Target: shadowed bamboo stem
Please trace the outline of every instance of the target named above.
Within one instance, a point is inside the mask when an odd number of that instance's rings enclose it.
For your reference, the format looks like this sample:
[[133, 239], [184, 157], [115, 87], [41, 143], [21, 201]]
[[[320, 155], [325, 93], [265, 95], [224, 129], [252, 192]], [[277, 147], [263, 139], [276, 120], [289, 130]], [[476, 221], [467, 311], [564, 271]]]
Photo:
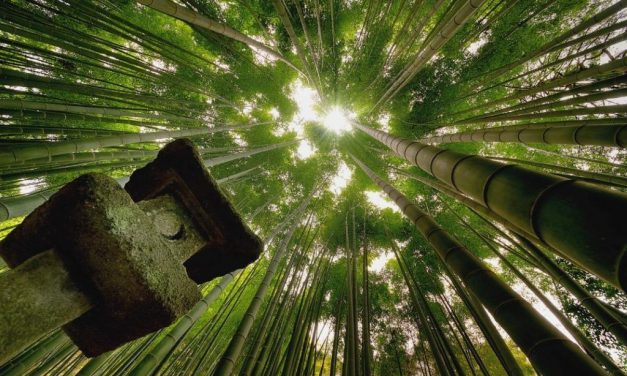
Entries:
[[399, 155], [452, 188], [493, 211], [527, 233], [557, 250], [564, 256], [624, 291], [627, 287], [627, 222], [623, 218], [627, 211], [627, 194], [606, 189], [578, 180], [568, 179], [490, 160], [479, 156], [464, 154], [427, 145], [420, 142], [395, 137], [387, 133], [355, 123], [356, 127], [389, 147]]
[[395, 203], [436, 251], [442, 262], [450, 266], [452, 272], [459, 276], [470, 292], [475, 295], [527, 356], [538, 372], [544, 375], [582, 374], [601, 375], [605, 372], [574, 343], [567, 339], [529, 304], [495, 275], [492, 271], [441, 228], [427, 215], [420, 210], [398, 191], [377, 176], [360, 161], [352, 157], [358, 165]]

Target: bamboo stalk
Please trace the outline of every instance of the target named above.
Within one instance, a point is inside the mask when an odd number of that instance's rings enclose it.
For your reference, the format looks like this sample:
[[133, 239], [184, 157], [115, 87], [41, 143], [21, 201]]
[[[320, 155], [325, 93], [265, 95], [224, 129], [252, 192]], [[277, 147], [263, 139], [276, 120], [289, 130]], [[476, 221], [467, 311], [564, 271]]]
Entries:
[[567, 339], [529, 304], [501, 280], [473, 255], [441, 228], [427, 215], [421, 211], [397, 190], [382, 180], [360, 161], [353, 157], [356, 163], [398, 206], [431, 245], [443, 263], [450, 265], [452, 271], [459, 276], [470, 292], [476, 296], [525, 353], [538, 372], [544, 375], [582, 374], [601, 375], [605, 372], [577, 347], [574, 343]]
[[475, 155], [468, 155], [434, 147], [419, 142], [398, 138], [386, 133], [355, 123], [356, 127], [394, 150], [397, 154], [449, 186], [495, 212], [535, 238], [544, 242], [578, 264], [622, 290], [627, 291], [627, 257], [623, 257], [627, 240], [627, 222], [622, 219], [627, 211], [627, 194], [613, 191], [580, 181], [567, 179], [489, 160]]

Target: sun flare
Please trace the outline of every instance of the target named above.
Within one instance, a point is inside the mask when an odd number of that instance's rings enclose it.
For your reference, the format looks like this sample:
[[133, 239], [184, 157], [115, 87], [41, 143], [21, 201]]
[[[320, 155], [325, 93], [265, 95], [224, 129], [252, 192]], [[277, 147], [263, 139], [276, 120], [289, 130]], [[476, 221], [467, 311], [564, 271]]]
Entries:
[[322, 123], [324, 127], [338, 134], [348, 131], [352, 128], [350, 115], [342, 109], [334, 106], [331, 110], [325, 113], [323, 119]]

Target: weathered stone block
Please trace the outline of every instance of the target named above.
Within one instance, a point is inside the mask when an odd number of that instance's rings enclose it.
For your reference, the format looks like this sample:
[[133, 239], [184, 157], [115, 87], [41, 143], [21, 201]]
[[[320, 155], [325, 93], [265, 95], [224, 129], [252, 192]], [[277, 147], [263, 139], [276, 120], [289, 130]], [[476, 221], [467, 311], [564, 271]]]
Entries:
[[262, 249], [262, 242], [244, 223], [206, 169], [193, 143], [187, 139], [178, 139], [165, 146], [154, 161], [133, 173], [125, 188], [136, 202], [168, 194], [175, 198], [190, 215], [198, 233], [204, 238], [205, 244], [190, 256], [184, 264], [190, 277], [198, 283], [208, 281], [234, 270], [244, 267], [257, 259]]
[[64, 326], [65, 331], [86, 355], [93, 356], [112, 350], [127, 342], [164, 327], [188, 311], [201, 298], [196, 283], [208, 281], [249, 264], [259, 256], [263, 244], [242, 221], [205, 168], [193, 144], [188, 140], [182, 139], [170, 143], [160, 151], [156, 160], [135, 172], [123, 190], [114, 179], [98, 174], [83, 175], [62, 188], [44, 204], [36, 209], [11, 233], [0, 244], [0, 254], [12, 269], [35, 256], [54, 248], [77, 288], [89, 298], [92, 308]]
[[[125, 343], [168, 325], [191, 308], [201, 298], [195, 282], [190, 280], [180, 260], [146, 214], [132, 200], [116, 181], [104, 175], [89, 174], [82, 176], [65, 186], [48, 201], [25, 219], [23, 224], [10, 234], [0, 248], [1, 255], [14, 263], [23, 258], [22, 254], [53, 248], [59, 253], [76, 284], [94, 300], [94, 308], [63, 327], [65, 331], [86, 355], [93, 356], [112, 350]], [[37, 247], [29, 247], [35, 242]]]

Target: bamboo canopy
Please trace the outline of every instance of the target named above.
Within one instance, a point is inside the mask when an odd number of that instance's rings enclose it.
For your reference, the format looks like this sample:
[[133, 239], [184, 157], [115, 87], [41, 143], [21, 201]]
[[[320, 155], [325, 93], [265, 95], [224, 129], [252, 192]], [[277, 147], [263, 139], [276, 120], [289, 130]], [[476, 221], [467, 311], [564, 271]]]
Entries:
[[[137, 330], [159, 315], [120, 291], [125, 307], [109, 304], [87, 269], [88, 260], [32, 258], [27, 255], [64, 253], [39, 244], [57, 228], [71, 222], [76, 210], [68, 207], [58, 219], [18, 245], [28, 263], [42, 268], [32, 280], [19, 279], [22, 268], [0, 258], [0, 311], [7, 312], [25, 295], [24, 283], [53, 289], [44, 277], [58, 275], [53, 293], [1, 328], [19, 338], [3, 338], [7, 343], [24, 346], [9, 355], [0, 348], [0, 375], [164, 375], [327, 376], [416, 375], [624, 375], [627, 371], [627, 140], [627, 0], [512, 1], [494, 0], [258, 0], [13, 0], [0, 2], [0, 250], [28, 225], [64, 186], [90, 173], [123, 188], [173, 140], [186, 137], [197, 147], [197, 174], [213, 176], [221, 196], [264, 246], [256, 262], [222, 270], [211, 280], [191, 284], [197, 293], [170, 324], [136, 338], [130, 335], [108, 352], [92, 357], [71, 332], [75, 321], [58, 320], [46, 330], [34, 330], [54, 319], [71, 315], [82, 322], [95, 310], [105, 310], [115, 317], [93, 329], [92, 340]], [[187, 198], [184, 206], [195, 213], [178, 232], [166, 213], [145, 221], [146, 232], [133, 231], [130, 242], [156, 234], [164, 249], [192, 238], [194, 226], [212, 229], [215, 208]], [[137, 205], [149, 211], [177, 203], [179, 170], [190, 166], [171, 155], [163, 172], [173, 180], [128, 185], [128, 190], [164, 188], [165, 196], [147, 196]], [[110, 260], [109, 243], [89, 236], [90, 251], [102, 258], [102, 268], [136, 268]], [[240, 254], [223, 254], [203, 245], [203, 266], [212, 269], [239, 259]], [[145, 255], [164, 259], [164, 266], [186, 270], [196, 257], [166, 257], [169, 251], [158, 249]], [[79, 309], [63, 311], [63, 300], [86, 296]], [[106, 273], [105, 281], [118, 283], [125, 273]], [[124, 309], [143, 313], [144, 321], [120, 314]], [[162, 304], [188, 296], [182, 287]], [[84, 230], [73, 230], [68, 238], [82, 239]], [[128, 224], [145, 220], [139, 211]]]

